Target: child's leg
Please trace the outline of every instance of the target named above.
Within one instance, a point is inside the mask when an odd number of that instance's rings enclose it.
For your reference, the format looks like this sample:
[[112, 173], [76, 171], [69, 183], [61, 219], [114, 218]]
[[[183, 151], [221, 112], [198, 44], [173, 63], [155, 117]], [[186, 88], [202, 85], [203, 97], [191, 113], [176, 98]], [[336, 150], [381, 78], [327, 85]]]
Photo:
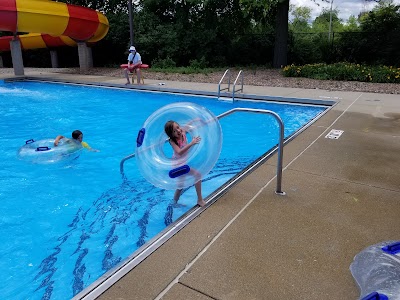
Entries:
[[177, 189], [174, 194], [174, 201], [177, 202], [179, 200], [182, 190], [183, 189]]
[[203, 200], [202, 196], [201, 185], [201, 181], [200, 179], [197, 183], [196, 181], [195, 187], [198, 199], [197, 202], [197, 204], [202, 207], [207, 203]]
[[206, 203], [203, 199], [202, 195], [201, 182], [201, 175], [197, 170], [193, 169], [190, 170], [191, 175], [192, 175], [196, 178], [197, 182], [195, 184], [196, 193], [198, 198], [197, 203], [201, 207], [205, 205]]

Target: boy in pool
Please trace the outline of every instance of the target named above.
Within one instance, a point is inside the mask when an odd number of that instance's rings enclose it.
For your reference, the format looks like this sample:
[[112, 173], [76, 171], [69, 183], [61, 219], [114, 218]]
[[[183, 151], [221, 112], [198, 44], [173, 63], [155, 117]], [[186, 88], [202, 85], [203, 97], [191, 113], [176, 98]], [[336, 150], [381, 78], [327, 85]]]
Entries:
[[[76, 130], [72, 132], [72, 140], [77, 143], [81, 144], [82, 146], [90, 151], [95, 152], [99, 152], [99, 150], [91, 148], [88, 144], [88, 143], [82, 141], [83, 139], [83, 134], [80, 130]], [[55, 138], [54, 145], [56, 147], [61, 139], [65, 139], [67, 142], [71, 140], [61, 135], [59, 135]]]
[[[169, 142], [173, 149], [174, 153], [173, 157], [175, 158], [184, 156], [187, 151], [194, 145], [199, 143], [201, 139], [199, 136], [193, 138], [189, 144], [187, 141], [185, 128], [180, 127], [180, 125], [174, 121], [168, 121], [165, 125], [165, 132], [170, 139]], [[195, 183], [195, 187], [198, 199], [197, 204], [202, 207], [207, 203], [203, 199], [201, 189], [201, 177], [197, 170], [191, 169], [189, 173], [194, 176], [200, 179]], [[183, 189], [176, 189], [174, 196], [174, 201], [176, 202], [179, 200], [182, 190]]]

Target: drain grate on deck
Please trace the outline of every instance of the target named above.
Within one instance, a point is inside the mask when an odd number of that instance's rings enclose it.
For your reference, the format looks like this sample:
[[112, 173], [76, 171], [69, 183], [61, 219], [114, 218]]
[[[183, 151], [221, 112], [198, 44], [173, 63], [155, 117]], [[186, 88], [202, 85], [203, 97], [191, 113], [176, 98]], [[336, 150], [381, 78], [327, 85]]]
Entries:
[[332, 129], [325, 137], [325, 138], [334, 139], [339, 139], [339, 138], [343, 133], [345, 131], [341, 130]]

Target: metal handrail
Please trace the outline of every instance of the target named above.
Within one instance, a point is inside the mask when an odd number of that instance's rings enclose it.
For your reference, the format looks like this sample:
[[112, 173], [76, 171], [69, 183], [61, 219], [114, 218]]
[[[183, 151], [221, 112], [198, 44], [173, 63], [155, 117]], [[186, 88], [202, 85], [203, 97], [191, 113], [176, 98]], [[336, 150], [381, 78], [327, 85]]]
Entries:
[[[235, 92], [237, 92], [242, 91], [243, 93], [243, 74], [242, 70], [240, 70], [237, 76], [233, 85], [232, 97], [232, 101], [236, 100], [235, 99]], [[237, 82], [239, 78], [240, 76], [241, 78], [241, 88], [237, 90], [235, 88]]]
[[[218, 87], [218, 98], [219, 100], [220, 96], [221, 91], [226, 90], [230, 91], [231, 72], [230, 69], [227, 69], [224, 73], [219, 82]], [[226, 88], [221, 89], [221, 85], [223, 80], [227, 74], [229, 74], [228, 81], [228, 87]]]
[[235, 108], [221, 114], [217, 117], [219, 119], [238, 111], [250, 112], [259, 113], [269, 114], [273, 116], [278, 121], [279, 127], [279, 137], [278, 150], [277, 177], [277, 182], [276, 189], [275, 193], [279, 195], [286, 195], [286, 193], [281, 190], [282, 180], [282, 171], [283, 153], [284, 131], [284, 124], [282, 120], [278, 114], [272, 111], [259, 109], [241, 108]]
[[135, 153], [133, 153], [123, 158], [120, 163], [120, 172], [122, 176], [124, 173], [124, 163], [125, 161], [134, 157], [135, 157]]
[[[217, 116], [218, 120], [226, 116], [239, 111], [246, 112], [260, 113], [269, 114], [273, 116], [278, 121], [279, 127], [279, 137], [278, 150], [277, 177], [277, 182], [276, 189], [275, 193], [279, 195], [285, 195], [286, 193], [281, 190], [282, 180], [282, 173], [283, 153], [284, 131], [284, 124], [282, 120], [278, 114], [272, 111], [260, 109], [240, 108], [235, 108], [221, 114]], [[135, 157], [135, 153], [134, 153], [127, 156], [121, 160], [120, 165], [120, 172], [122, 176], [124, 173], [124, 162], [129, 159]]]
[[[131, 153], [133, 154], [130, 154], [122, 159], [120, 163], [120, 172], [123, 177], [124, 175], [124, 163], [125, 161], [134, 157], [135, 157], [135, 153]], [[166, 138], [164, 142], [164, 143], [169, 142], [170, 139], [168, 138]], [[156, 145], [152, 145], [151, 147], [150, 145], [150, 148], [155, 146]]]

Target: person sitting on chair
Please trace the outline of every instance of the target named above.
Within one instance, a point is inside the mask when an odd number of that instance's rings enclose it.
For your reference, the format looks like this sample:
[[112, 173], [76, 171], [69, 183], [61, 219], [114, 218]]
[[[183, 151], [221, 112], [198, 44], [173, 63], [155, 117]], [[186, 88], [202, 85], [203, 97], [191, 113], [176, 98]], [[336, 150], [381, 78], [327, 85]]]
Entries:
[[137, 83], [140, 84], [141, 71], [140, 66], [142, 63], [140, 54], [137, 52], [134, 46], [129, 47], [128, 63], [128, 67], [124, 69], [125, 78], [127, 79], [126, 85], [130, 84], [129, 76], [128, 71], [131, 73], [136, 72], [137, 76]]

